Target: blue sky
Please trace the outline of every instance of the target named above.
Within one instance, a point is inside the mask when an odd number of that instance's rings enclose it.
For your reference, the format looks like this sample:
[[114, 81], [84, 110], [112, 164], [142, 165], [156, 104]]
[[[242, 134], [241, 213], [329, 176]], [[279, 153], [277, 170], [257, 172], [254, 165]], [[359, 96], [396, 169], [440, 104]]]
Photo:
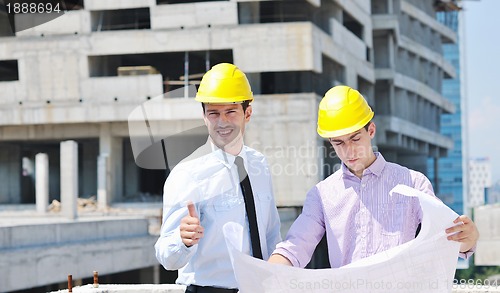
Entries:
[[493, 182], [500, 181], [500, 57], [500, 0], [481, 0], [479, 1], [464, 1], [465, 47], [465, 69], [462, 70], [465, 75], [467, 101], [468, 105], [469, 153], [471, 157], [489, 157], [492, 167]]

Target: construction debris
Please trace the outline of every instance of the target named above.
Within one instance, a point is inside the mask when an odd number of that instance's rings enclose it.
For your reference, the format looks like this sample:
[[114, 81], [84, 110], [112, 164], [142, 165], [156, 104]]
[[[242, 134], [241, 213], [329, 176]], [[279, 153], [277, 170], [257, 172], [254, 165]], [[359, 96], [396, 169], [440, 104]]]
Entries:
[[[94, 195], [87, 198], [78, 198], [77, 201], [77, 205], [78, 211], [96, 211], [97, 209], [97, 203], [96, 196]], [[56, 213], [60, 212], [61, 210], [61, 205], [60, 201], [56, 200], [53, 200], [51, 204], [48, 207], [49, 212]]]

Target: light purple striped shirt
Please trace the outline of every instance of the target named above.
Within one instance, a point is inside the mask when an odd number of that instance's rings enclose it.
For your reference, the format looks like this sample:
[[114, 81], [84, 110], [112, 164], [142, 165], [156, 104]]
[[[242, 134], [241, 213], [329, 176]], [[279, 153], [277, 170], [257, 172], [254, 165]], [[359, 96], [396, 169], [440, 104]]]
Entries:
[[308, 192], [301, 214], [292, 225], [287, 235], [286, 240], [278, 244], [274, 252], [287, 257], [295, 267], [304, 267], [308, 264], [317, 245], [326, 231], [330, 266], [334, 268], [340, 267], [355, 261], [386, 250], [414, 239], [418, 225], [422, 218], [422, 212], [417, 198], [395, 194], [391, 197], [388, 192], [398, 184], [404, 184], [434, 196], [433, 188], [429, 180], [421, 173], [393, 163], [387, 162], [380, 153], [374, 153], [377, 157], [374, 163], [365, 170], [361, 179], [357, 177], [343, 164], [341, 169], [319, 183]]

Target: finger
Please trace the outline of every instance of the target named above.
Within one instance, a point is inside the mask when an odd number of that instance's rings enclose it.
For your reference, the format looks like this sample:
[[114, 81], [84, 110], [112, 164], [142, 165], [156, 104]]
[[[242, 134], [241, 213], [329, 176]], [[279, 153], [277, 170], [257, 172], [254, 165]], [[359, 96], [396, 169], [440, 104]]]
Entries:
[[187, 225], [199, 225], [200, 223], [199, 219], [194, 217], [189, 216], [185, 216], [187, 217], [183, 218], [182, 223], [186, 224]]
[[455, 223], [461, 223], [459, 222], [466, 223], [470, 223], [471, 221], [471, 220], [468, 216], [464, 215], [461, 215], [455, 219], [454, 222]]
[[448, 228], [445, 230], [446, 234], [450, 234], [458, 232], [462, 231], [461, 230], [461, 225], [458, 225]]
[[190, 247], [199, 243], [199, 240], [186, 239], [182, 239], [183, 243], [188, 247]]
[[192, 201], [189, 201], [187, 205], [188, 211], [190, 216], [196, 218], [198, 218], [194, 204]]
[[465, 242], [470, 240], [470, 235], [466, 233], [461, 232], [447, 237], [448, 240], [451, 240], [459, 242]]
[[195, 240], [200, 238], [199, 235], [199, 233], [195, 231], [181, 231], [181, 237], [182, 239], [191, 240]]
[[445, 230], [446, 233], [449, 234], [451, 233], [464, 231], [467, 227], [463, 222], [459, 221], [458, 224]]
[[180, 229], [180, 231], [193, 232], [191, 233], [197, 232], [198, 227], [199, 227], [198, 225], [194, 225], [187, 223], [183, 224], [181, 224]]
[[464, 216], [461, 216], [462, 221], [465, 225], [466, 224], [472, 223], [472, 220], [467, 216], [463, 215]]

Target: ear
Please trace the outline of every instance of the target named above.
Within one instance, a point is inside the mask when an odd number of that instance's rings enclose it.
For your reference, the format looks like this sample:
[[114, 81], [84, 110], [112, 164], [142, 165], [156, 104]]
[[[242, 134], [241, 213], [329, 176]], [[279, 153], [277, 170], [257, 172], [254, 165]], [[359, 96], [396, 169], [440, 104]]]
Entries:
[[245, 121], [248, 122], [250, 121], [250, 118], [252, 114], [252, 107], [250, 104], [245, 111], [244, 115], [245, 117]]
[[375, 135], [376, 131], [376, 126], [374, 122], [371, 122], [368, 128], [368, 133], [371, 139], [373, 139]]

